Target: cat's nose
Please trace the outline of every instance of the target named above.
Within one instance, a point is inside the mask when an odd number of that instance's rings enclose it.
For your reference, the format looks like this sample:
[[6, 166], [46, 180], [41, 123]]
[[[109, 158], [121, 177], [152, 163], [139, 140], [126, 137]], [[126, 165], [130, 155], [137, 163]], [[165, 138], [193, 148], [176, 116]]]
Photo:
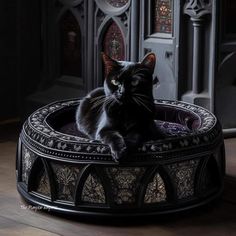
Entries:
[[124, 94], [125, 90], [124, 86], [121, 85], [118, 90], [119, 94], [122, 95]]

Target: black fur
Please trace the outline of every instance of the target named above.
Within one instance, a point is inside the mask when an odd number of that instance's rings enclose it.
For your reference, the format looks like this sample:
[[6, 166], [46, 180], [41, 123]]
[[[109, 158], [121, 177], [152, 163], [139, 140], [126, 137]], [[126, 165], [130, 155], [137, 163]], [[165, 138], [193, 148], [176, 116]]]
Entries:
[[141, 63], [118, 62], [103, 54], [103, 58], [105, 69], [105, 73], [106, 77], [104, 81], [104, 87], [98, 88], [89, 93], [81, 102], [81, 103], [77, 110], [76, 119], [78, 129], [88, 135], [90, 138], [100, 140], [104, 143], [110, 145], [114, 160], [118, 161], [126, 157], [127, 153], [135, 151], [140, 145], [144, 141], [160, 138], [154, 120], [154, 103], [152, 89], [153, 91], [153, 82], [152, 75], [154, 70], [156, 59], [154, 54], [150, 53], [145, 57]]

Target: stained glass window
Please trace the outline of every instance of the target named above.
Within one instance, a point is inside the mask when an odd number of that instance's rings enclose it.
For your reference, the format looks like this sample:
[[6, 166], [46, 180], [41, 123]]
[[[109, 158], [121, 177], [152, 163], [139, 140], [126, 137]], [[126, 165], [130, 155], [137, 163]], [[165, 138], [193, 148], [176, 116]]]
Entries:
[[70, 11], [67, 11], [61, 21], [61, 71], [62, 75], [66, 75], [80, 77], [81, 75], [82, 64], [81, 55], [81, 33], [80, 28], [78, 22], [74, 16]]
[[171, 34], [172, 32], [172, 0], [154, 0], [154, 7], [153, 22], [154, 20], [153, 29], [153, 33], [162, 33]]
[[108, 3], [114, 7], [119, 8], [127, 4], [128, 0], [106, 0]]
[[114, 59], [120, 60], [124, 60], [125, 58], [125, 50], [123, 37], [121, 32], [118, 26], [115, 22], [112, 22], [105, 32], [103, 43], [103, 51], [108, 55]]

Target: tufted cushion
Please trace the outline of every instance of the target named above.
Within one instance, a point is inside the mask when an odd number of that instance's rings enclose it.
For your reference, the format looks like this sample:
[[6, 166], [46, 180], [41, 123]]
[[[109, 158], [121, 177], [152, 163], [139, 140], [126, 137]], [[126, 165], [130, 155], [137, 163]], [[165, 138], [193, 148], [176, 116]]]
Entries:
[[[187, 112], [183, 110], [172, 108], [171, 109], [167, 106], [165, 107], [160, 107], [156, 109], [156, 124], [159, 129], [164, 135], [168, 137], [173, 136], [183, 136], [191, 133], [199, 127], [200, 123], [200, 119], [196, 116], [191, 113], [192, 112]], [[75, 114], [76, 106], [71, 108], [66, 110], [68, 111], [64, 112], [59, 111], [48, 117], [48, 122], [49, 120], [50, 125], [54, 127], [54, 129], [62, 133], [80, 137], [85, 138], [89, 138], [77, 129], [75, 121]]]

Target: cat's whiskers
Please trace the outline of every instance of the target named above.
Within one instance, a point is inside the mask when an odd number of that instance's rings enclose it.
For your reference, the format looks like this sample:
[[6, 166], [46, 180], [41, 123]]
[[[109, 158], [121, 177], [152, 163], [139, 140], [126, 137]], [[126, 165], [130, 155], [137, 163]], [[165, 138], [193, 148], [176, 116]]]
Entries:
[[113, 104], [114, 106], [114, 103], [116, 103], [116, 101], [117, 100], [113, 99], [111, 101], [107, 106], [108, 112]]
[[134, 93], [133, 95], [137, 97], [141, 97], [140, 98], [142, 97], [142, 99], [145, 99], [150, 101], [150, 97], [149, 97], [146, 95], [138, 93]]
[[108, 104], [113, 100], [111, 97], [112, 96], [103, 96], [103, 98], [100, 98], [100, 100], [94, 102], [93, 107], [92, 105], [91, 109], [95, 109], [95, 108], [99, 107], [98, 110], [98, 112], [101, 112], [102, 108]]
[[153, 104], [153, 100], [149, 97], [145, 95], [139, 94], [134, 94], [133, 96], [137, 98], [142, 101], [142, 102], [148, 106], [148, 105], [152, 105]]
[[97, 109], [97, 113], [100, 114], [103, 110], [103, 105], [102, 105]]
[[90, 97], [90, 102], [94, 102], [98, 100], [102, 99], [106, 97], [105, 95], [102, 95], [97, 97], [91, 98]]
[[133, 94], [136, 95], [148, 98], [148, 96], [144, 94], [136, 93]]
[[102, 99], [101, 99], [97, 101], [95, 101], [91, 108], [92, 109], [94, 109], [98, 107], [99, 106], [103, 105], [103, 104], [105, 100], [105, 98], [104, 98]]
[[134, 97], [132, 97], [133, 100], [139, 107], [140, 105], [136, 98]]
[[[148, 104], [140, 97], [136, 96], [132, 98], [135, 99], [136, 103], [140, 105], [141, 106], [142, 106], [149, 111], [152, 112], [152, 111], [148, 106]], [[150, 101], [149, 102], [150, 104]]]
[[139, 101], [137, 98], [133, 97], [132, 97], [135, 103], [139, 106], [143, 106]]
[[94, 104], [96, 107], [96, 105], [104, 102], [105, 100], [105, 98], [101, 99], [98, 100], [93, 102], [93, 106]]
[[106, 106], [110, 104], [112, 102], [113, 102], [114, 99], [110, 96], [106, 99], [105, 98], [104, 106]]

